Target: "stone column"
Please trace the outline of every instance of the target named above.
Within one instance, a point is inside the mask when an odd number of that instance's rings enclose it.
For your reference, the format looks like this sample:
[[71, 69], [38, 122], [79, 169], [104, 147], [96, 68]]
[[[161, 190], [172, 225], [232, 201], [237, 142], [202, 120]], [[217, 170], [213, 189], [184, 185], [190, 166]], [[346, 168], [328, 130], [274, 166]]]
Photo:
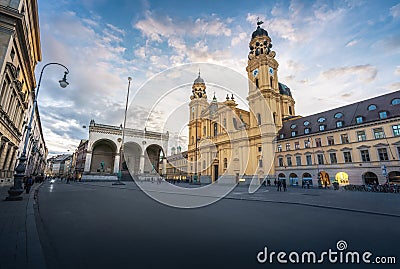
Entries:
[[143, 174], [144, 172], [145, 157], [144, 154], [141, 154], [140, 159], [139, 170], [139, 174]]
[[163, 175], [166, 175], [167, 160], [165, 156], [163, 159], [163, 166], [162, 167]]
[[90, 172], [91, 162], [92, 154], [89, 152], [87, 152], [86, 155], [85, 165], [84, 169], [84, 173], [88, 173]]
[[2, 144], [2, 148], [3, 148], [1, 153], [0, 160], [0, 170], [4, 170], [5, 168], [6, 161], [6, 157], [10, 144], [9, 146], [9, 142], [5, 142]]
[[118, 174], [119, 171], [120, 157], [119, 155], [116, 155], [114, 161], [114, 168], [113, 172], [114, 174]]
[[16, 152], [15, 146], [12, 146], [10, 149], [10, 151], [6, 165], [5, 169], [7, 170], [11, 170], [14, 168], [11, 165], [12, 162], [13, 164], [13, 160], [15, 155], [15, 150]]

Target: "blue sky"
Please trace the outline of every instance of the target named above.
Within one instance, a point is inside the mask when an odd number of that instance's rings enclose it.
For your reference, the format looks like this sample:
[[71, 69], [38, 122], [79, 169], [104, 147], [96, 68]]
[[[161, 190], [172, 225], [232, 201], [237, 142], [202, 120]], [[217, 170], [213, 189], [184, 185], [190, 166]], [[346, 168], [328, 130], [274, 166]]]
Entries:
[[[296, 102], [296, 114], [307, 115], [400, 89], [400, 1], [176, 1], [79, 0], [73, 1], [50, 1], [38, 0], [43, 61], [38, 65], [37, 74], [45, 63], [56, 61], [67, 65], [71, 71], [69, 77], [70, 87], [61, 90], [56, 84], [64, 72], [56, 67], [47, 68], [39, 98], [42, 123], [49, 152], [53, 154], [74, 150], [81, 138], [87, 138], [87, 129], [81, 128], [93, 118], [98, 122], [119, 125], [122, 121], [128, 75], [133, 78], [132, 95], [150, 78], [162, 70], [183, 64], [199, 62], [214, 63], [229, 67], [244, 75], [247, 62], [248, 46], [251, 34], [256, 28], [257, 17], [264, 21], [263, 28], [269, 32], [279, 66], [278, 72], [279, 80], [290, 87]], [[187, 96], [182, 96], [186, 103], [192, 91], [188, 87]], [[194, 72], [193, 81], [198, 76]]]

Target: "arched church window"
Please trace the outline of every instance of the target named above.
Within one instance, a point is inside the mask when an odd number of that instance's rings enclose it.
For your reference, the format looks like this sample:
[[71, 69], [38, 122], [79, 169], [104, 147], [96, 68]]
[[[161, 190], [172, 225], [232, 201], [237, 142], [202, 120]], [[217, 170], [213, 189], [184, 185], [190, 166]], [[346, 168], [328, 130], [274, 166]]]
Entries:
[[292, 108], [293, 107], [289, 106], [289, 115], [292, 115]]
[[261, 117], [260, 113], [257, 113], [257, 119], [258, 125], [261, 125]]
[[237, 122], [236, 118], [231, 119], [233, 120], [233, 125], [236, 130], [237, 128]]
[[273, 78], [274, 77], [270, 76], [270, 85], [272, 88], [273, 84]]
[[217, 136], [218, 134], [218, 125], [219, 124], [215, 123], [213, 125], [214, 132], [214, 136]]
[[263, 48], [261, 48], [261, 54], [263, 54]]
[[258, 47], [255, 52], [255, 53], [257, 57], [260, 53], [260, 49]]
[[259, 80], [257, 79], [256, 78], [255, 83], [257, 88], [259, 88]]

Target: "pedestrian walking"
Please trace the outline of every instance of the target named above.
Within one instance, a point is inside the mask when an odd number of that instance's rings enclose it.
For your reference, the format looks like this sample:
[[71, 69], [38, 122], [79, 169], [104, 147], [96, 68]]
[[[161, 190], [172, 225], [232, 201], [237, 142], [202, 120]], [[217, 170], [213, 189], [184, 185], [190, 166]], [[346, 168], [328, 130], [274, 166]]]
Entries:
[[269, 179], [267, 179], [267, 186], [271, 186], [271, 180]]
[[278, 180], [277, 183], [277, 191], [281, 191], [282, 189], [282, 184], [281, 180]]
[[277, 186], [277, 181], [278, 180], [274, 179], [274, 186]]
[[286, 180], [283, 180], [282, 183], [284, 192], [286, 192], [287, 189]]

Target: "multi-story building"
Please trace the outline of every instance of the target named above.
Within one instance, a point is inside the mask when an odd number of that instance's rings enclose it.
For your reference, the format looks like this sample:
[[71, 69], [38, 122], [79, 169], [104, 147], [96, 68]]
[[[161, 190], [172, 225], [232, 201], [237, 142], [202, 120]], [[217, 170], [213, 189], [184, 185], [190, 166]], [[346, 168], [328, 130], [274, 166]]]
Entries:
[[47, 162], [46, 174], [47, 176], [58, 177], [65, 177], [63, 178], [74, 175], [73, 174], [72, 165], [72, 155], [68, 154], [61, 154], [63, 155], [58, 155], [48, 159]]
[[84, 139], [81, 140], [76, 152], [75, 169], [75, 175], [79, 180], [82, 176], [84, 171], [88, 146], [88, 140]]
[[287, 179], [293, 185], [301, 184], [302, 180], [307, 180], [316, 185], [330, 185], [334, 180], [341, 184], [361, 184], [384, 183], [388, 180], [400, 182], [400, 90], [380, 96], [309, 116], [286, 120], [279, 132], [275, 159], [276, 175], [281, 179]]
[[26, 124], [25, 118], [25, 114], [28, 109], [29, 101], [33, 96], [33, 91], [36, 86], [36, 82], [34, 72], [37, 62], [41, 60], [41, 53], [39, 27], [37, 1], [18, 0], [8, 1], [1, 0], [0, 5], [0, 109], [0, 181], [6, 180], [10, 181], [13, 175], [17, 154], [18, 148], [22, 140], [23, 125]]
[[164, 176], [166, 180], [183, 181], [187, 181], [187, 169], [188, 165], [187, 161], [188, 157], [188, 153], [187, 151], [181, 152], [180, 148], [178, 145], [178, 150], [176, 154], [173, 147], [172, 150], [172, 155], [167, 157], [166, 172]]
[[[26, 175], [30, 176], [31, 175], [44, 175], [46, 164], [46, 160], [48, 152], [44, 139], [41, 124], [38, 108], [36, 106], [32, 125], [31, 134], [29, 140], [28, 140], [26, 157], [27, 157]], [[27, 129], [26, 127], [23, 134], [23, 138], [20, 145], [19, 150], [20, 154], [22, 152], [25, 140]], [[33, 105], [33, 102], [30, 104]]]

